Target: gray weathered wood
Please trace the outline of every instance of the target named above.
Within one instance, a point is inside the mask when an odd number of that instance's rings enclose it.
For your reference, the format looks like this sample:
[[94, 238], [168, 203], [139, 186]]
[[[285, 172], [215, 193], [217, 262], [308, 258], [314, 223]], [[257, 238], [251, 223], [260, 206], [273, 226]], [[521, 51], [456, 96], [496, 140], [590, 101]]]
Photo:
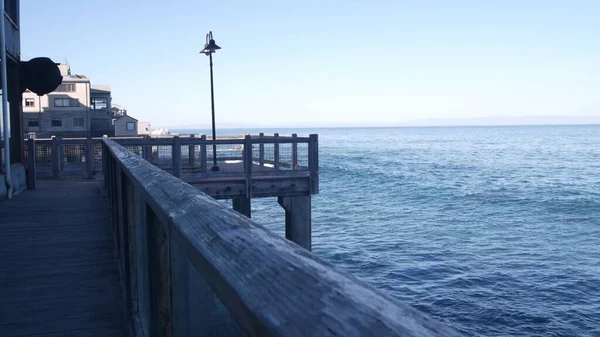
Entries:
[[290, 240], [302, 247], [310, 251], [311, 249], [312, 224], [311, 213], [311, 195], [306, 196], [286, 197], [278, 197], [278, 202], [285, 211], [285, 233], [286, 239]]
[[251, 199], [244, 196], [239, 196], [241, 197], [236, 197], [232, 199], [233, 209], [241, 214], [245, 215], [249, 218], [251, 218]]
[[174, 135], [173, 139], [172, 148], [172, 164], [173, 169], [172, 174], [177, 177], [181, 177], [181, 141], [179, 137]]
[[[188, 145], [188, 155], [189, 165], [193, 167], [195, 166], [195, 155], [196, 157], [195, 145], [191, 144], [193, 145]], [[190, 135], [190, 138], [194, 138], [194, 134]]]
[[[259, 146], [259, 164], [260, 166], [264, 166], [264, 143], [260, 143]], [[260, 133], [259, 136], [260, 139], [264, 138], [264, 133]]]
[[34, 138], [29, 138], [27, 144], [28, 153], [27, 172], [27, 188], [32, 190], [35, 189], [36, 183], [36, 147]]
[[135, 324], [136, 336], [150, 336], [150, 310], [149, 287], [148, 244], [148, 232], [146, 214], [147, 216], [147, 205], [145, 200], [143, 191], [134, 188], [135, 197], [136, 243], [136, 255], [137, 275], [136, 275], [138, 295], [137, 296], [138, 301], [137, 308], [137, 312], [133, 312], [134, 320], [140, 324]]
[[200, 144], [200, 165], [201, 169], [205, 171], [208, 170], [207, 163], [207, 154], [206, 139], [206, 135], [201, 135], [200, 139], [204, 142]]
[[59, 171], [62, 171], [64, 167], [65, 163], [64, 148], [63, 141], [63, 137], [59, 136], [56, 137], [57, 141], [58, 155]]
[[126, 220], [128, 235], [128, 258], [129, 270], [127, 275], [128, 279], [128, 286], [126, 290], [126, 296], [124, 296], [130, 300], [125, 301], [130, 313], [137, 313], [138, 309], [137, 263], [137, 244], [138, 246], [137, 237], [136, 204], [134, 186], [127, 180], [124, 193], [126, 210]]
[[[301, 196], [310, 194], [310, 184], [309, 177], [279, 176], [274, 175], [265, 177], [255, 176], [252, 179], [252, 197], [289, 196]], [[217, 180], [213, 178], [185, 180], [189, 183], [197, 187], [200, 191], [217, 199], [228, 199], [241, 196], [246, 197], [246, 182], [244, 177], [236, 178], [234, 177], [221, 180]]]
[[318, 151], [318, 134], [310, 134], [310, 141], [308, 145], [309, 158], [309, 164], [308, 162], [310, 172], [311, 186], [311, 194], [315, 194], [319, 193], [319, 165], [318, 158], [319, 160]]
[[[298, 164], [298, 160], [297, 143], [295, 142], [291, 144], [292, 148], [292, 160], [291, 165], [292, 169], [296, 169], [296, 168]], [[295, 134], [292, 134], [292, 138], [295, 139], [297, 138], [297, 134], [293, 133]]]
[[86, 138], [85, 146], [86, 166], [87, 179], [92, 179], [94, 175], [94, 154], [93, 141], [91, 137]]
[[[273, 144], [274, 148], [274, 167], [275, 169], [279, 169], [279, 143], [275, 143]], [[276, 140], [279, 136], [279, 134], [275, 132], [274, 137]]]
[[58, 180], [60, 169], [60, 159], [59, 152], [58, 139], [54, 136], [52, 136], [51, 141], [51, 150], [50, 154], [52, 167], [53, 177]]
[[252, 173], [253, 161], [252, 157], [253, 153], [252, 144], [252, 140], [250, 135], [245, 135], [244, 152], [244, 159], [243, 159], [245, 175], [246, 189], [245, 188], [246, 194], [246, 198], [251, 200], [252, 196]]
[[[136, 189], [142, 193], [154, 215], [159, 228], [167, 228], [171, 237], [176, 237], [183, 250], [208, 286], [213, 290], [248, 336], [460, 336], [456, 332], [415, 309], [399, 301], [320, 259], [298, 245], [279, 237], [189, 185], [157, 168], [131, 153], [111, 140], [104, 140], [111, 153], [121, 165], [125, 173]], [[170, 280], [160, 279], [165, 285]]]
[[97, 183], [92, 181], [46, 180], [37, 182], [36, 190], [28, 190], [14, 198], [0, 203], [0, 304], [0, 337], [21, 336], [126, 336], [125, 317], [120, 299], [119, 282], [109, 227], [106, 222], [106, 203], [97, 190]]
[[[143, 148], [143, 155], [144, 159], [148, 161], [148, 162], [152, 162], [152, 146], [150, 145], [144, 145]], [[144, 142], [145, 140], [146, 144], [150, 144], [150, 135], [149, 137], [148, 135], [144, 137]]]

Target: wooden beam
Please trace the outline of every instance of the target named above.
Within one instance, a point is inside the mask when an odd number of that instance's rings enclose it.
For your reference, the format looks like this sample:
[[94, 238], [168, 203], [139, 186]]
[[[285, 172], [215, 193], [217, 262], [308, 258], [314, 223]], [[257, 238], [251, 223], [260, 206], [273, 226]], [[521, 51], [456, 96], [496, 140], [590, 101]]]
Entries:
[[52, 136], [51, 141], [51, 150], [50, 154], [52, 166], [53, 177], [58, 180], [60, 169], [60, 157], [59, 152], [58, 139], [54, 136]]
[[232, 199], [233, 207], [234, 210], [244, 215], [249, 218], [251, 218], [251, 199], [244, 196], [239, 196], [241, 197], [236, 197]]
[[[273, 144], [274, 148], [274, 167], [275, 169], [279, 169], [279, 143], [276, 142]], [[275, 139], [277, 139], [279, 136], [278, 132], [274, 134]]]
[[[264, 143], [261, 142], [259, 145], [259, 164], [260, 166], [264, 166]], [[264, 138], [264, 133], [260, 133], [259, 136], [260, 140]]]
[[200, 167], [203, 171], [207, 171], [207, 154], [206, 139], [206, 135], [201, 135], [201, 140], [203, 141], [200, 146]]
[[[456, 332], [415, 309], [324, 261], [299, 246], [272, 233], [191, 186], [155, 167], [110, 140], [104, 140], [114, 158], [121, 166], [136, 190], [143, 193], [151, 213], [155, 215], [154, 226], [168, 229], [168, 237], [176, 237], [184, 253], [210, 289], [216, 294], [247, 335], [260, 336], [461, 336]], [[170, 279], [160, 277], [161, 288], [170, 283]], [[156, 251], [160, 257], [165, 253], [165, 247]], [[171, 318], [170, 312], [160, 312], [165, 317]], [[158, 266], [164, 265], [162, 257]], [[163, 232], [156, 238], [166, 236]]]
[[[196, 166], [195, 165], [195, 158], [196, 154], [195, 147], [196, 145], [191, 144], [189, 145], [188, 146], [188, 157], [189, 165], [192, 167]], [[192, 134], [191, 133], [190, 138], [194, 138], [194, 135]]]
[[309, 158], [309, 164], [308, 162], [309, 167], [311, 183], [311, 194], [319, 194], [319, 164], [318, 160], [319, 158], [318, 151], [319, 153], [318, 146], [318, 134], [310, 134], [310, 141], [308, 146]]
[[245, 138], [244, 149], [243, 162], [244, 166], [245, 182], [245, 190], [247, 199], [252, 199], [252, 171], [253, 161], [252, 157], [253, 153], [252, 144], [252, 140], [250, 135], [246, 135]]
[[173, 169], [172, 174], [177, 177], [181, 177], [181, 142], [179, 137], [174, 135], [173, 139], [172, 148], [172, 165]]
[[148, 161], [148, 162], [152, 162], [152, 145], [146, 145], [150, 143], [149, 142], [150, 136], [146, 135], [148, 136], [144, 136], [144, 140], [145, 140], [147, 144], [145, 145], [143, 145], [143, 155], [144, 159]]
[[94, 147], [93, 142], [91, 136], [86, 139], [85, 145], [86, 155], [86, 168], [87, 178], [89, 179], [93, 179], [94, 173]]
[[288, 197], [278, 197], [278, 202], [285, 211], [285, 233], [286, 239], [290, 240], [302, 247], [310, 251], [311, 249], [312, 224], [311, 217], [311, 195], [306, 196]]
[[[298, 160], [297, 145], [298, 144], [294, 142], [293, 144], [292, 142], [292, 160], [291, 167], [292, 169], [296, 169]], [[295, 139], [297, 138], [297, 134], [293, 133], [295, 134], [292, 134], [292, 138]]]
[[28, 151], [27, 179], [27, 188], [32, 190], [35, 189], [36, 181], [36, 146], [34, 138], [30, 138], [27, 143]]

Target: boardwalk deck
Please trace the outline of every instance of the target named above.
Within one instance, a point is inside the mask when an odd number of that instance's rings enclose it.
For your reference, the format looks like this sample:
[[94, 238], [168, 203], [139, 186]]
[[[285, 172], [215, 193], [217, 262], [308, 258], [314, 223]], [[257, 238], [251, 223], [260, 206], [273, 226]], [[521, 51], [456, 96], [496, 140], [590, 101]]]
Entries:
[[39, 183], [37, 188], [0, 203], [0, 336], [126, 336], [124, 312], [122, 308], [116, 262], [114, 258], [112, 237], [109, 226], [105, 200], [99, 195], [96, 183], [92, 181], [45, 181]]

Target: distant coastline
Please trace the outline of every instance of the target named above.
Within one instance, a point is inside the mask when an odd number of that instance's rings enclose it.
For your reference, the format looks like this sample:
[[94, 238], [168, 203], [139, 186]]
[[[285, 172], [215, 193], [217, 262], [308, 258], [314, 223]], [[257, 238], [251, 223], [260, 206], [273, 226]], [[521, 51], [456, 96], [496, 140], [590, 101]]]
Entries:
[[[600, 125], [600, 116], [596, 117], [592, 116], [567, 117], [562, 116], [554, 117], [493, 117], [461, 119], [419, 119], [410, 121], [394, 123], [301, 123], [293, 124], [289, 123], [273, 125], [234, 123], [217, 123], [217, 129], [285, 129], [292, 128], [296, 129], [301, 128], [310, 129], [351, 128], [391, 128], [414, 127], [493, 127], [516, 126], [565, 126], [588, 125]], [[184, 126], [180, 125], [178, 126], [168, 126], [169, 129], [175, 132], [183, 130], [210, 130], [210, 125], [194, 125]]]

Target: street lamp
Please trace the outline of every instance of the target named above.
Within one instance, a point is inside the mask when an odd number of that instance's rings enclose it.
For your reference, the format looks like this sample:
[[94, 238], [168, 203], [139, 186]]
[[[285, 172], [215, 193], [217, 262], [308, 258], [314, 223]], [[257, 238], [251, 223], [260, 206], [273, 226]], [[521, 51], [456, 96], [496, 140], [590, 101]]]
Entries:
[[217, 165], [216, 142], [215, 120], [214, 97], [213, 74], [213, 69], [212, 54], [217, 50], [221, 49], [215, 42], [212, 35], [212, 30], [206, 36], [206, 42], [202, 51], [200, 52], [209, 56], [210, 64], [210, 72], [211, 94], [212, 122], [213, 148], [213, 165], [210, 171], [219, 171], [219, 167]]

